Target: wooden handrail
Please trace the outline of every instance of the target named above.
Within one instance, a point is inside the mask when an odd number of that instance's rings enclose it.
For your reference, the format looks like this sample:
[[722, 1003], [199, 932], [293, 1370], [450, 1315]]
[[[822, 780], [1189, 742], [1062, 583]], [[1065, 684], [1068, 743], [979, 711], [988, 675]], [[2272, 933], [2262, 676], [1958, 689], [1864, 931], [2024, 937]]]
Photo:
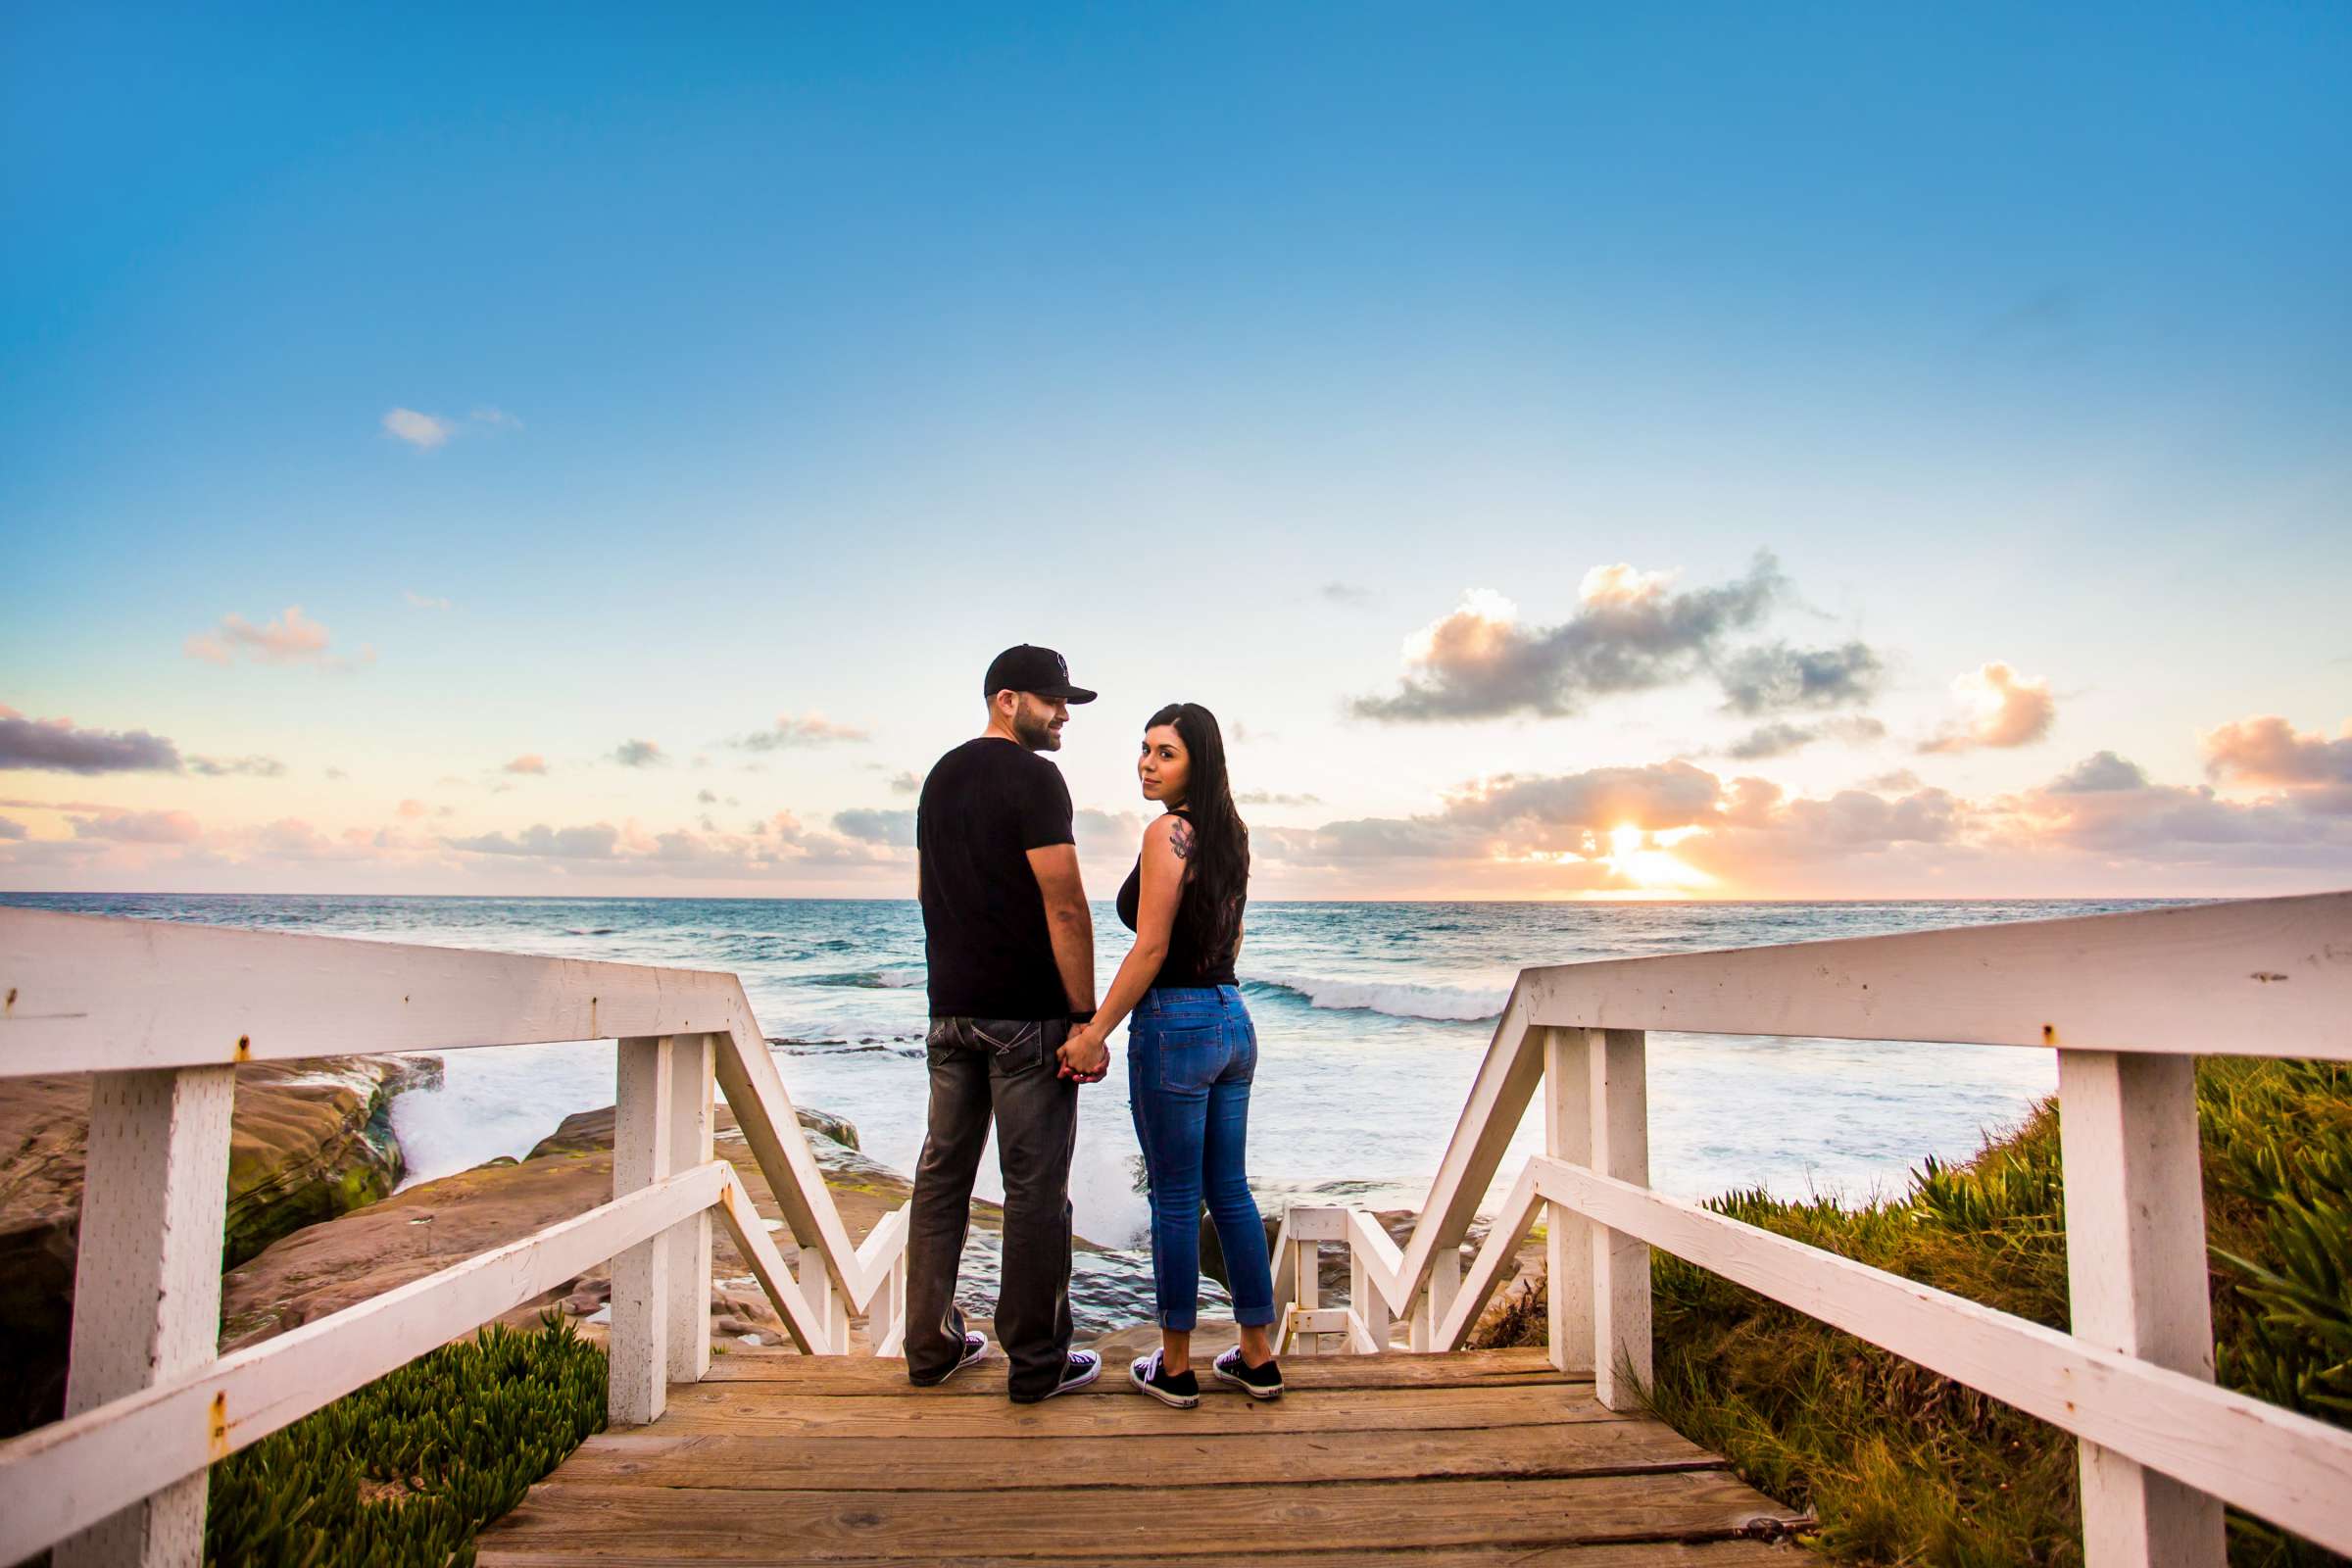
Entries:
[[[896, 1354], [903, 1338], [906, 1212], [888, 1214], [860, 1246], [853, 1243], [735, 975], [0, 907], [0, 1078], [57, 1071], [93, 1074], [93, 1113], [79, 1254], [83, 1282], [103, 1273], [116, 1292], [77, 1291], [68, 1419], [0, 1445], [0, 1562], [56, 1544], [59, 1566], [186, 1558], [200, 1551], [206, 1465], [610, 1257], [613, 1262], [612, 1419], [647, 1422], [662, 1412], [666, 1385], [709, 1369], [710, 1221], [715, 1211], [804, 1352], [847, 1353], [851, 1314], [867, 1314], [878, 1353]], [[213, 1355], [233, 1064], [332, 1054], [437, 1051], [602, 1038], [617, 1040], [614, 1201], [226, 1358]], [[804, 1253], [794, 1278], [731, 1166], [711, 1159], [711, 1095], [720, 1088]]]
[[[1286, 1337], [1339, 1333], [1355, 1351], [1388, 1351], [1392, 1317], [1409, 1318], [1415, 1350], [1460, 1348], [1539, 1214], [1548, 1214], [1549, 1340], [1555, 1365], [1592, 1371], [1601, 1402], [1626, 1409], [1642, 1399], [1649, 1369], [1648, 1247], [1660, 1247], [2059, 1425], [2082, 1440], [2085, 1535], [2093, 1561], [2218, 1565], [2224, 1500], [2338, 1550], [2352, 1550], [2352, 1434], [2213, 1387], [2191, 1057], [2219, 1054], [2352, 1061], [2352, 892], [1524, 969], [1504, 1008], [1418, 1221], [1401, 1249], [1363, 1212], [1303, 1204], [1286, 1215], [1276, 1259]], [[1644, 1059], [1646, 1030], [2054, 1047], [2060, 1056], [2074, 1333], [2047, 1330], [1648, 1191]], [[1449, 1276], [1465, 1234], [1539, 1086], [1544, 1088], [1545, 1153], [1528, 1161], [1458, 1289]], [[1347, 1309], [1321, 1308], [1315, 1292], [1315, 1250], [1327, 1241], [1348, 1245], [1352, 1290]]]

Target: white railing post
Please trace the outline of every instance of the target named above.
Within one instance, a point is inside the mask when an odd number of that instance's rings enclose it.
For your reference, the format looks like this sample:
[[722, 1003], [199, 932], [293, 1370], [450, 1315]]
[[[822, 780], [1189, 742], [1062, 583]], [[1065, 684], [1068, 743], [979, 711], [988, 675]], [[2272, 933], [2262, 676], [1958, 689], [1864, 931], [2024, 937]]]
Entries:
[[1349, 1311], [1362, 1330], [1363, 1342], [1348, 1348], [1360, 1353], [1386, 1353], [1390, 1348], [1393, 1319], [1389, 1304], [1365, 1263], [1361, 1252], [1351, 1241], [1349, 1249], [1350, 1278]]
[[[1592, 1292], [1594, 1248], [1592, 1224], [1563, 1203], [1551, 1202], [1545, 1205], [1546, 1245], [1547, 1341], [1552, 1366], [1565, 1373], [1591, 1372], [1593, 1340]], [[1598, 1053], [1598, 1031], [1571, 1028], [1543, 1028], [1545, 1154], [1567, 1163], [1593, 1165], [1592, 1098], [1594, 1073], [1589, 1059]]]
[[[664, 1409], [670, 1343], [668, 1331], [670, 1247], [665, 1236], [656, 1236], [615, 1255], [612, 1263], [612, 1315], [609, 1346], [609, 1419], [615, 1425], [641, 1425], [657, 1419]], [[673, 1045], [667, 1036], [620, 1039], [617, 1052], [613, 1179], [615, 1200], [627, 1196], [668, 1175], [671, 1163]]]
[[[2060, 1050], [2060, 1118], [2073, 1334], [2086, 1342], [2211, 1382], [2214, 1362], [2193, 1057]], [[2079, 1457], [2086, 1568], [2220, 1568], [2226, 1556], [2224, 1514], [2219, 1500], [2084, 1439]]]
[[[1648, 1245], [1640, 1238], [1602, 1226], [1592, 1226], [1593, 1366], [1596, 1398], [1610, 1409], [1636, 1410], [1652, 1374], [1650, 1265]], [[1587, 1031], [1591, 1059], [1592, 1167], [1600, 1174], [1641, 1187], [1648, 1186], [1645, 1058], [1645, 1036], [1642, 1030]]]
[[1461, 1278], [1460, 1252], [1457, 1247], [1441, 1247], [1432, 1254], [1429, 1280], [1412, 1322], [1410, 1348], [1417, 1352], [1430, 1353], [1451, 1348], [1440, 1339], [1440, 1329], [1458, 1294]]
[[[214, 1359], [217, 1354], [227, 1172], [235, 1068], [226, 1066], [103, 1073], [93, 1076], [66, 1401], [67, 1416], [80, 1414]], [[59, 1568], [156, 1568], [203, 1561], [208, 1477], [198, 1472], [57, 1544], [52, 1559]]]
[[[710, 1363], [711, 1215], [706, 1211], [678, 1224], [666, 1236], [666, 1373], [669, 1382], [694, 1383], [708, 1374]], [[668, 1164], [662, 1174], [671, 1174], [714, 1158], [713, 1095], [713, 1042], [709, 1035], [686, 1035], [672, 1040]]]
[[[1293, 1298], [1296, 1308], [1302, 1313], [1320, 1309], [1320, 1244], [1312, 1239], [1293, 1243], [1295, 1278]], [[1298, 1336], [1298, 1343], [1304, 1353], [1317, 1356], [1325, 1351], [1325, 1337], [1318, 1333], [1303, 1333]]]

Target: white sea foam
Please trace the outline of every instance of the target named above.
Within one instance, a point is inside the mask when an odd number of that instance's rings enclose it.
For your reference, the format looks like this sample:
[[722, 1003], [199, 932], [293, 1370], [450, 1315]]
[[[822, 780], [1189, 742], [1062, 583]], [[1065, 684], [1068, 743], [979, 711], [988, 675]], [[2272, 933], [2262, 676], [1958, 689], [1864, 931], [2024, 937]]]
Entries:
[[1269, 987], [1300, 997], [1319, 1009], [1371, 1011], [1397, 1017], [1445, 1021], [1484, 1021], [1498, 1018], [1508, 999], [1508, 992], [1440, 985], [1276, 974], [1245, 974], [1245, 982]]

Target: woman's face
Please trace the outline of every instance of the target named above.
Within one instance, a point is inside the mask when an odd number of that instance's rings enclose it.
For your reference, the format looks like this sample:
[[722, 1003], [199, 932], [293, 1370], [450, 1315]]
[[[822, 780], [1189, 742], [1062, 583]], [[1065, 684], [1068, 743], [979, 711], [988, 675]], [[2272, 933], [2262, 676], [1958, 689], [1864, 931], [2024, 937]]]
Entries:
[[1183, 805], [1189, 780], [1190, 755], [1174, 725], [1161, 725], [1148, 730], [1143, 738], [1138, 769], [1144, 797], [1171, 808]]

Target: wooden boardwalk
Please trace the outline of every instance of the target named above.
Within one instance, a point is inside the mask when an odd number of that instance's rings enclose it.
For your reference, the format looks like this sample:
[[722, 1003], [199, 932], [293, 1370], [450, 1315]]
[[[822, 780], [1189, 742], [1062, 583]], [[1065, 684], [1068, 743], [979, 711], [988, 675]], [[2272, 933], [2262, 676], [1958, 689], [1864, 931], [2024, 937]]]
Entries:
[[706, 1382], [670, 1388], [667, 1412], [648, 1426], [609, 1431], [590, 1440], [479, 1541], [482, 1568], [553, 1568], [557, 1564], [1003, 1564], [1247, 1563], [1268, 1567], [1391, 1562], [1448, 1568], [1509, 1564], [1585, 1568], [1799, 1568], [1799, 1553], [1767, 1541], [1797, 1521], [1708, 1454], [1652, 1418], [1615, 1414], [1593, 1400], [1590, 1383], [1556, 1374], [1540, 1349], [1289, 1359], [1286, 1397], [1261, 1404], [1219, 1387], [1195, 1411], [1170, 1410], [1131, 1391], [1118, 1364], [1094, 1388], [1038, 1405], [1016, 1407], [1004, 1397], [1004, 1362], [995, 1355], [940, 1390], [910, 1390], [900, 1362], [738, 1350], [717, 1360]]

